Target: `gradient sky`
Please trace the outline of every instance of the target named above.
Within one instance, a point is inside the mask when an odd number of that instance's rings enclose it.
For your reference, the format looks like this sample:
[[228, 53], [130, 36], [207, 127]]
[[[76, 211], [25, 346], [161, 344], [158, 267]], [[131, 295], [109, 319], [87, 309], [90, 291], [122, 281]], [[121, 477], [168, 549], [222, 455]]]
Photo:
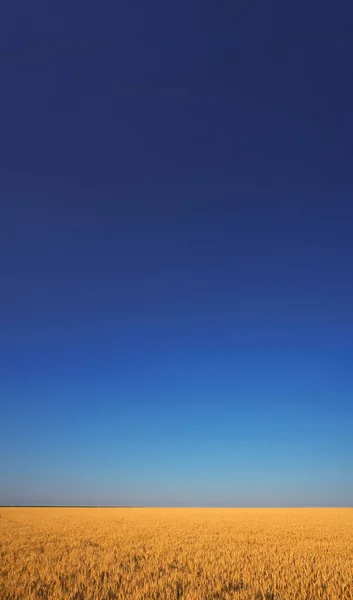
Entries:
[[277, 505], [353, 505], [353, 95], [353, 9], [350, 2], [219, 2], [187, 0], [172, 3], [157, 1], [56, 2], [20, 0], [0, 7], [0, 258], [0, 504]]

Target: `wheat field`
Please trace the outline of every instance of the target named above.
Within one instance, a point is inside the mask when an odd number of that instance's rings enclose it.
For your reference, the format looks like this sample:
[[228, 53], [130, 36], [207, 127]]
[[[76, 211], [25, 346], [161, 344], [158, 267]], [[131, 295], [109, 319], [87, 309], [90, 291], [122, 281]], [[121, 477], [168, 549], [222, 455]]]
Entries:
[[353, 599], [353, 509], [271, 509], [74, 508], [0, 508], [0, 600], [87, 600], [231, 600], [282, 600]]

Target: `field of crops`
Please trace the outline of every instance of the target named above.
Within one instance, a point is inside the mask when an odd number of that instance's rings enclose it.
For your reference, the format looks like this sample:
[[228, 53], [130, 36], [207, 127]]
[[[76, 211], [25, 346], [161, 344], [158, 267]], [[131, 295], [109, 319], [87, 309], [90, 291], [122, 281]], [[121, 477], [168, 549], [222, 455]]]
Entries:
[[59, 600], [165, 600], [177, 599], [198, 600], [284, 600], [353, 599], [353, 509], [187, 509], [157, 508], [0, 508], [0, 600], [54, 599]]

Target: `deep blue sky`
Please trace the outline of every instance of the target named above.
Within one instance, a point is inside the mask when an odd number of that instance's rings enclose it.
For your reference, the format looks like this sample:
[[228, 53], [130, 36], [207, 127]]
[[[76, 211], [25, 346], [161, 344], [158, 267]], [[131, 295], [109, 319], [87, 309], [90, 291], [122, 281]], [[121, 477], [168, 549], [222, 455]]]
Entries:
[[0, 260], [0, 503], [232, 505], [353, 505], [353, 72], [353, 8], [349, 2], [236, 2], [184, 1], [54, 2], [4, 2], [0, 9]]

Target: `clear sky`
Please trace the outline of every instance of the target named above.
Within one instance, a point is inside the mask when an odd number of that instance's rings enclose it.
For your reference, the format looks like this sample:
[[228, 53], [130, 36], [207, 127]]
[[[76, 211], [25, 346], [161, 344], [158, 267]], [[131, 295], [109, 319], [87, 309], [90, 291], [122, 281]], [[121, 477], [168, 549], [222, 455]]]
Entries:
[[20, 0], [0, 7], [0, 121], [0, 504], [279, 505], [353, 505], [353, 76], [353, 8], [349, 2], [167, 1], [50, 2]]

